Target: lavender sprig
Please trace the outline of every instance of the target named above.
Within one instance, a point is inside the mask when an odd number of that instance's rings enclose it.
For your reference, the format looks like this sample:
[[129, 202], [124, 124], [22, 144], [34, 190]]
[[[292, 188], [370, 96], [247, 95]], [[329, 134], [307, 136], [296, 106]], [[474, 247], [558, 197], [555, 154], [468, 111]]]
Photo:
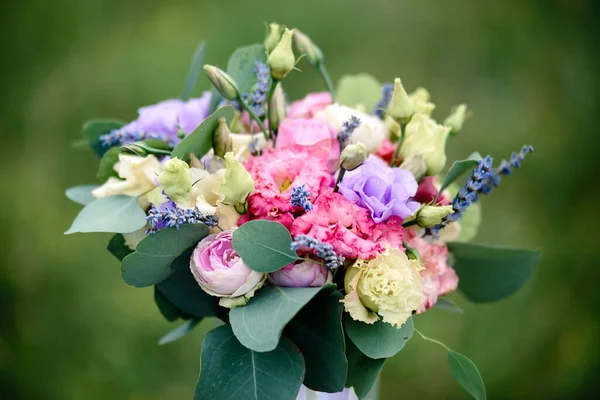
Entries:
[[107, 134], [105, 134], [100, 136], [99, 139], [103, 147], [110, 147], [114, 145], [128, 144], [143, 140], [154, 139], [163, 139], [160, 134], [156, 133], [149, 132], [133, 131], [125, 131], [114, 129]]
[[301, 247], [311, 248], [316, 256], [324, 260], [327, 267], [333, 270], [343, 266], [345, 259], [343, 256], [336, 254], [331, 245], [322, 242], [308, 235], [297, 235], [294, 239], [290, 246], [293, 251], [297, 251]]
[[522, 162], [528, 153], [533, 152], [533, 147], [529, 145], [524, 145], [518, 153], [513, 152], [510, 161], [502, 160], [499, 167], [491, 172], [486, 181], [482, 186], [479, 192], [486, 195], [491, 193], [493, 187], [498, 187], [501, 180], [501, 176], [511, 175], [514, 168], [520, 168]]
[[382, 94], [380, 99], [374, 108], [373, 114], [377, 115], [378, 117], [383, 118], [385, 110], [386, 110], [391, 100], [392, 95], [394, 87], [393, 83], [384, 83], [382, 90]]
[[360, 126], [361, 122], [359, 118], [355, 116], [351, 116], [350, 118], [342, 123], [342, 129], [338, 134], [337, 138], [340, 144], [341, 148], [345, 147], [347, 143], [355, 129], [356, 129]]
[[291, 204], [296, 207], [300, 207], [304, 208], [304, 210], [308, 212], [313, 210], [313, 206], [309, 199], [310, 197], [310, 192], [306, 189], [304, 184], [293, 188], [291, 199]]
[[165, 206], [158, 208], [153, 204], [151, 208], [148, 212], [147, 221], [150, 226], [146, 233], [149, 234], [153, 234], [163, 228], [174, 227], [178, 230], [182, 225], [189, 224], [202, 223], [210, 227], [216, 226], [218, 222], [218, 217], [211, 215], [205, 215], [194, 209], [186, 209], [170, 206]]
[[242, 95], [242, 100], [246, 102], [252, 110], [257, 116], [262, 117], [265, 115], [266, 109], [267, 95], [271, 85], [271, 76], [269, 67], [264, 63], [260, 61], [256, 61], [254, 71], [256, 73], [257, 81], [254, 92], [249, 94], [246, 93]]

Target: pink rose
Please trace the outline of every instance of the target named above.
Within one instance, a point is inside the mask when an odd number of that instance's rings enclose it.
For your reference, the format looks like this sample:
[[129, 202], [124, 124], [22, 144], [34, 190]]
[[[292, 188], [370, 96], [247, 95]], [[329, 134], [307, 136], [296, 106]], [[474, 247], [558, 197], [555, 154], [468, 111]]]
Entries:
[[220, 306], [231, 308], [246, 304], [249, 298], [253, 296], [255, 291], [261, 287], [266, 278], [265, 274], [253, 270], [246, 266], [232, 247], [232, 237], [233, 229], [210, 235], [199, 242], [192, 255], [190, 266], [193, 275], [202, 289], [212, 296], [221, 297]]
[[283, 148], [292, 146], [296, 144], [307, 147], [318, 145], [326, 150], [328, 154], [327, 163], [330, 172], [334, 172], [337, 168], [337, 165], [340, 154], [340, 146], [337, 137], [336, 131], [324, 121], [318, 118], [306, 119], [299, 119], [287, 118], [280, 123], [277, 137], [276, 148]]
[[326, 283], [331, 282], [332, 277], [330, 272], [327, 267], [311, 262], [305, 261], [295, 264], [290, 264], [283, 268], [268, 275], [269, 282], [277, 286], [286, 287], [321, 287]]
[[319, 92], [315, 93], [308, 94], [304, 99], [292, 103], [287, 114], [288, 118], [312, 118], [319, 112], [325, 109], [328, 105], [332, 104], [332, 98], [330, 92]]

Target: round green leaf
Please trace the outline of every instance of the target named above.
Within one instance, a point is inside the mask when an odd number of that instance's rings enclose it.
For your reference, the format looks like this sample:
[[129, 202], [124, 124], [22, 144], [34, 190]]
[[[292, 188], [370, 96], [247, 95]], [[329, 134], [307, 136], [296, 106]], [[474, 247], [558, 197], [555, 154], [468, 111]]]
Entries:
[[146, 225], [146, 217], [145, 213], [138, 204], [136, 197], [125, 196], [120, 195], [96, 199], [85, 206], [76, 217], [71, 226], [64, 234], [95, 232], [126, 233], [130, 233], [142, 228]]
[[354, 107], [358, 104], [362, 104], [369, 111], [373, 110], [381, 97], [382, 91], [382, 85], [373, 77], [367, 74], [358, 74], [354, 75], [346, 75], [341, 77], [336, 92], [337, 94], [336, 99], [337, 103], [350, 107]]
[[412, 316], [398, 329], [389, 324], [379, 320], [373, 324], [367, 324], [353, 319], [349, 314], [345, 314], [344, 322], [348, 336], [361, 352], [367, 356], [374, 359], [389, 358], [401, 351], [407, 341], [411, 338], [414, 331]]
[[266, 64], [266, 60], [265, 47], [261, 44], [253, 44], [255, 45], [244, 46], [236, 49], [229, 59], [227, 67], [227, 72], [234, 80], [238, 86], [240, 93], [247, 93], [251, 91], [257, 82], [257, 76], [255, 70], [255, 65], [258, 60]]
[[346, 340], [347, 346], [346, 351], [348, 362], [348, 372], [345, 387], [353, 387], [355, 392], [359, 399], [364, 399], [370, 394], [384, 364], [386, 358], [376, 359], [370, 358], [363, 354], [350, 340]]
[[94, 152], [101, 158], [110, 147], [104, 147], [99, 139], [102, 135], [110, 133], [114, 129], [120, 129], [124, 124], [122, 121], [113, 119], [99, 119], [86, 122], [83, 127], [82, 130], [84, 137]]
[[183, 318], [187, 317], [183, 312], [176, 307], [159, 291], [157, 285], [154, 288], [154, 299], [157, 306], [162, 315], [170, 322], [177, 320], [179, 318]]
[[290, 340], [283, 338], [277, 347], [272, 351], [264, 353], [257, 353], [243, 346], [237, 340], [229, 326], [223, 325], [209, 332], [203, 341], [201, 356], [201, 373], [194, 394], [194, 400], [263, 400], [267, 399], [288, 400], [295, 400], [300, 388], [305, 371], [303, 356], [298, 349]]
[[66, 190], [65, 194], [67, 198], [74, 202], [85, 206], [94, 200], [96, 198], [92, 195], [92, 191], [98, 187], [98, 185], [81, 185], [75, 186], [70, 188]]
[[108, 244], [107, 249], [110, 253], [114, 255], [120, 262], [127, 256], [133, 252], [125, 243], [125, 239], [122, 233], [113, 235]]
[[455, 380], [476, 400], [486, 400], [486, 389], [482, 378], [475, 364], [470, 359], [463, 355], [452, 350], [448, 350], [447, 357], [451, 373]]
[[293, 262], [300, 259], [291, 248], [292, 239], [290, 233], [281, 223], [264, 220], [255, 220], [246, 223], [234, 231], [232, 243], [235, 250], [247, 266], [256, 271], [268, 273], [276, 271]]

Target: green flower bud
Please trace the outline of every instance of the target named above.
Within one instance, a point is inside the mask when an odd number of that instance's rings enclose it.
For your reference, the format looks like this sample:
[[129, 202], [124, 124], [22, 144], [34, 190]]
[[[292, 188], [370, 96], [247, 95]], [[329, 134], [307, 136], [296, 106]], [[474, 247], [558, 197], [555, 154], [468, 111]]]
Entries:
[[310, 38], [298, 30], [296, 28], [294, 31], [294, 38], [296, 46], [298, 50], [301, 54], [305, 54], [309, 63], [313, 66], [318, 66], [323, 60], [323, 56], [322, 52], [319, 47], [312, 42]]
[[277, 45], [269, 55], [267, 60], [271, 71], [272, 78], [276, 80], [281, 80], [294, 68], [295, 62], [295, 57], [292, 48], [292, 42], [293, 30], [285, 29], [281, 39]]
[[214, 154], [219, 157], [223, 157], [226, 153], [232, 149], [232, 140], [230, 135], [231, 133], [227, 125], [226, 119], [222, 116], [218, 121], [218, 125], [213, 135], [213, 144]]
[[241, 113], [238, 111], [234, 111], [234, 116], [230, 124], [230, 131], [233, 133], [245, 133], [245, 128], [242, 122], [241, 117]]
[[223, 204], [236, 206], [245, 203], [250, 193], [254, 191], [254, 181], [249, 173], [242, 164], [233, 157], [233, 153], [230, 152], [225, 154], [226, 170], [223, 179], [221, 189], [222, 194], [224, 195]]
[[460, 104], [452, 110], [451, 114], [445, 119], [443, 125], [450, 127], [454, 134], [458, 133], [462, 128], [465, 120], [469, 117], [469, 113], [468, 113], [466, 104]]
[[224, 98], [228, 100], [236, 100], [239, 96], [239, 90], [237, 85], [232, 77], [225, 72], [218, 68], [214, 66], [209, 65], [205, 65], [204, 68], [210, 80], [215, 87]]
[[415, 110], [415, 106], [413, 102], [405, 90], [399, 78], [394, 79], [394, 88], [393, 92], [392, 97], [387, 110], [387, 114], [396, 120], [406, 120], [414, 114]]
[[158, 182], [162, 185], [164, 193], [176, 203], [184, 200], [190, 194], [192, 187], [192, 178], [189, 165], [185, 162], [175, 157], [166, 162], [162, 171], [157, 178]]
[[418, 211], [416, 216], [417, 224], [421, 227], [426, 228], [434, 226], [439, 224], [445, 216], [453, 213], [453, 206], [424, 206]]
[[422, 156], [420, 153], [411, 155], [405, 159], [403, 161], [399, 167], [403, 169], [407, 170], [411, 172], [415, 178], [417, 182], [425, 175], [427, 168]]
[[275, 48], [279, 42], [281, 37], [281, 28], [279, 24], [275, 23], [271, 23], [269, 26], [269, 31], [264, 43], [265, 49], [269, 55]]
[[271, 99], [271, 103], [269, 107], [269, 114], [268, 116], [269, 126], [271, 130], [276, 130], [280, 122], [285, 119], [286, 115], [286, 108], [285, 97], [282, 89], [281, 84], [278, 84], [274, 91]]
[[367, 158], [367, 153], [366, 146], [359, 142], [358, 143], [349, 145], [344, 148], [340, 156], [341, 163], [340, 167], [348, 171], [353, 170], [357, 168], [365, 162]]

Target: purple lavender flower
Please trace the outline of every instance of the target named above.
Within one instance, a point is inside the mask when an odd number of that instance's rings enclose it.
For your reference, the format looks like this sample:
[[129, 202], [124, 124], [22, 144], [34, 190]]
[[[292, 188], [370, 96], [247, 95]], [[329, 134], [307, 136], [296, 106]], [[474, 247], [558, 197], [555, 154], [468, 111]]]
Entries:
[[419, 203], [410, 199], [416, 194], [418, 185], [414, 177], [409, 171], [399, 168], [391, 168], [380, 159], [371, 155], [363, 165], [355, 170], [346, 172], [344, 177], [339, 186], [339, 191], [346, 199], [356, 202], [359, 206], [369, 209], [375, 223], [384, 222], [392, 216], [397, 216], [403, 219], [413, 214], [419, 207]]

